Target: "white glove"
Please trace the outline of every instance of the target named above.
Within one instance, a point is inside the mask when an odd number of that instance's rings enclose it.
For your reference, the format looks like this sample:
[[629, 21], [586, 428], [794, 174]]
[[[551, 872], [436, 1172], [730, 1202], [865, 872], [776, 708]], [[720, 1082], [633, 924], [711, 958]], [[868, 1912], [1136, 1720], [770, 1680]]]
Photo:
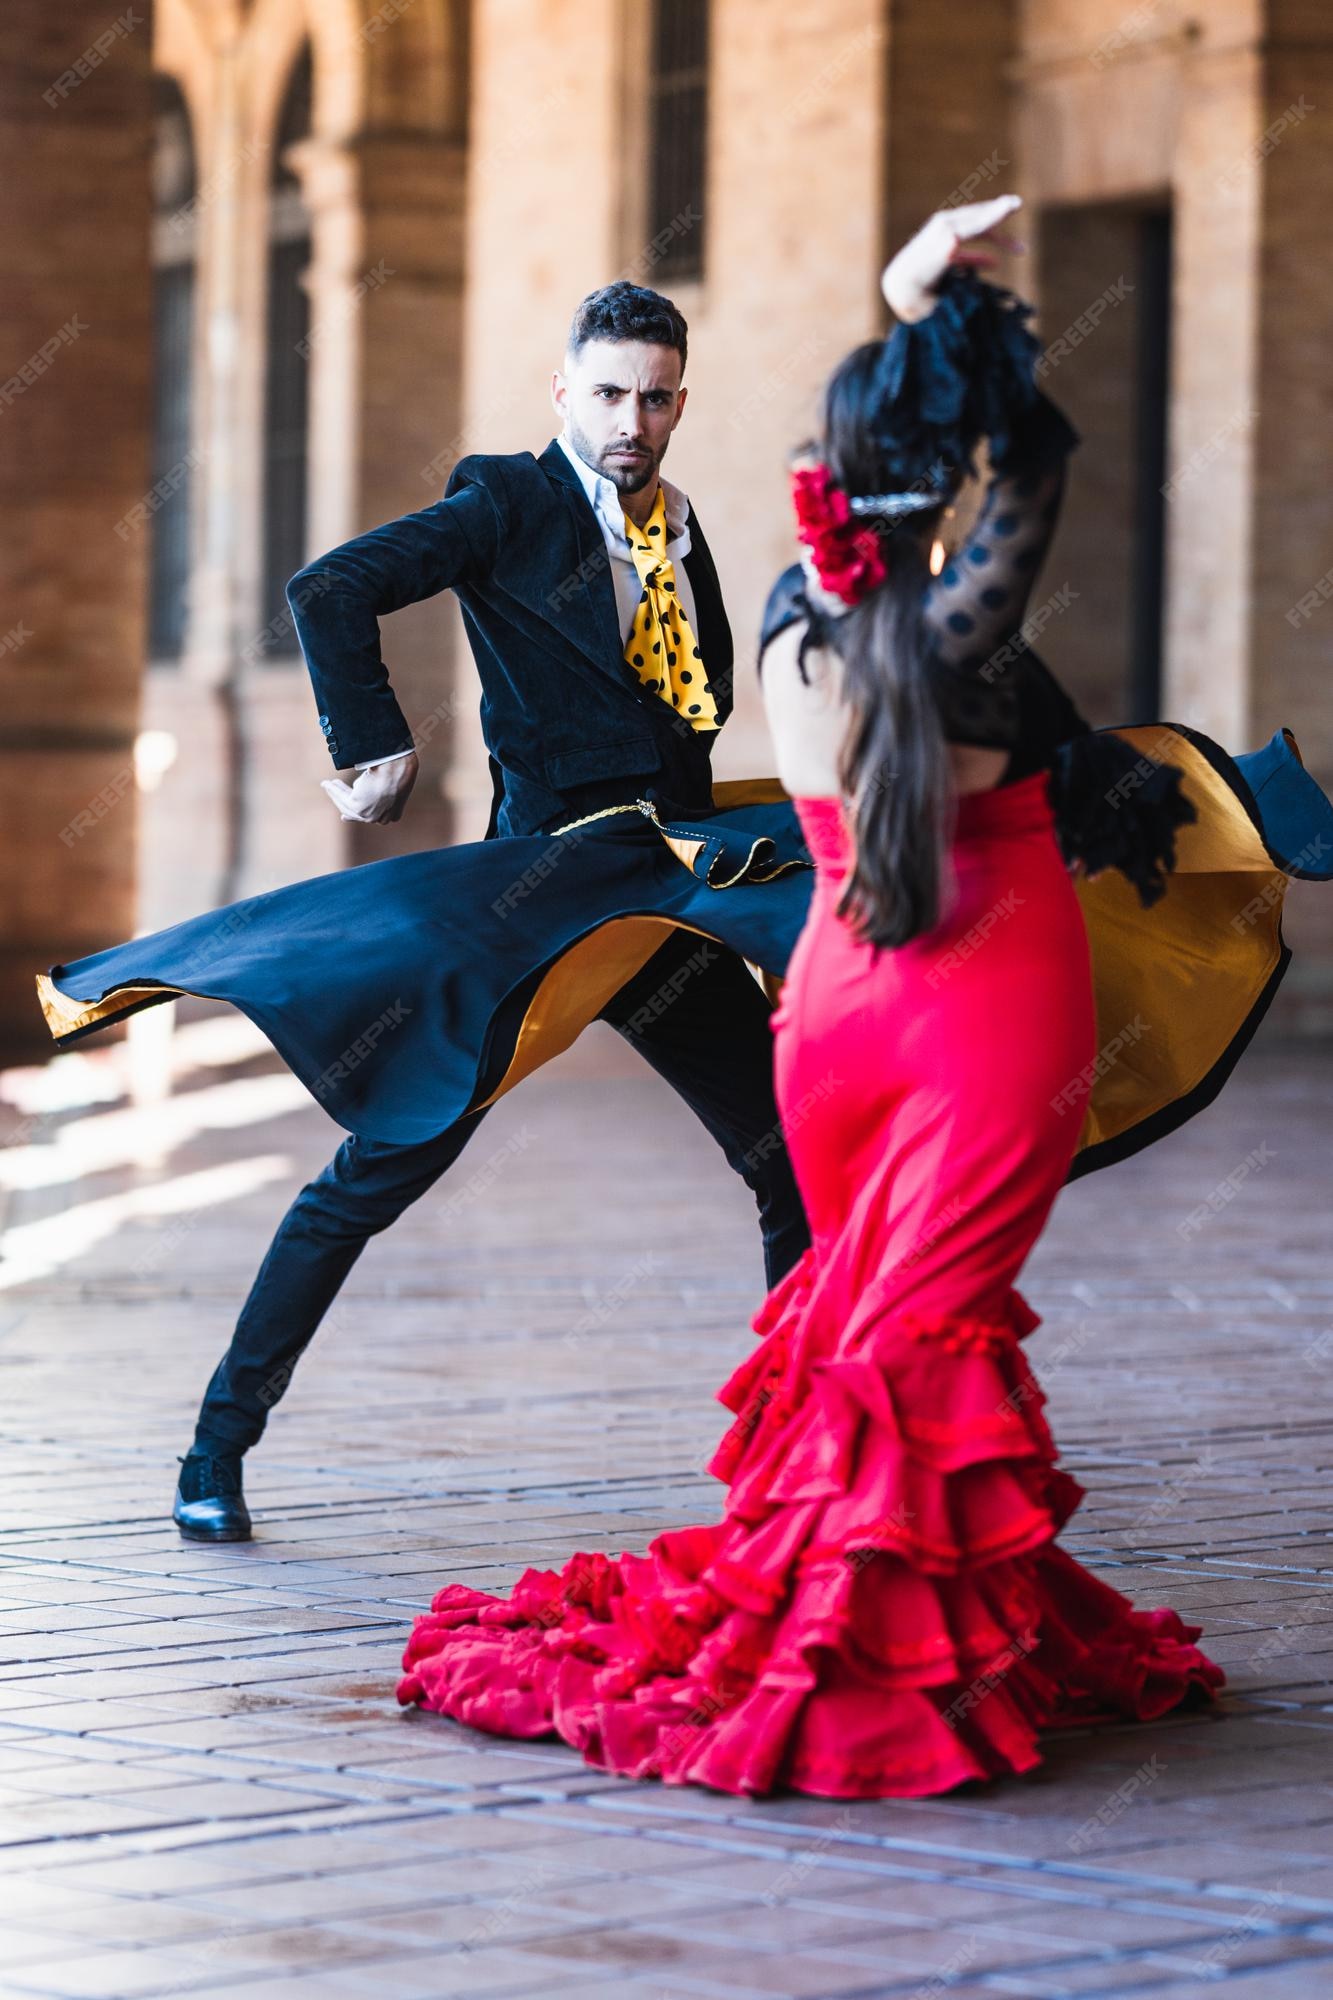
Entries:
[[322, 780], [321, 784], [344, 820], [383, 824], [396, 821], [401, 818], [419, 771], [419, 761], [415, 751], [408, 751], [401, 756], [360, 771], [352, 786], [340, 778]]

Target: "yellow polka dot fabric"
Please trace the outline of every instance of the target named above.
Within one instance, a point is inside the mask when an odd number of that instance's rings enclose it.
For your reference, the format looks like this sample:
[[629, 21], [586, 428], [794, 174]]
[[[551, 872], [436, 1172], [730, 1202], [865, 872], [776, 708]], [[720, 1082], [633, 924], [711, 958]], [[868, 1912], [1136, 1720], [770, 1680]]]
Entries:
[[698, 642], [679, 600], [673, 564], [666, 556], [667, 530], [664, 493], [660, 485], [649, 521], [642, 528], [625, 515], [625, 533], [642, 589], [624, 655], [644, 685], [676, 709], [696, 731], [720, 727]]

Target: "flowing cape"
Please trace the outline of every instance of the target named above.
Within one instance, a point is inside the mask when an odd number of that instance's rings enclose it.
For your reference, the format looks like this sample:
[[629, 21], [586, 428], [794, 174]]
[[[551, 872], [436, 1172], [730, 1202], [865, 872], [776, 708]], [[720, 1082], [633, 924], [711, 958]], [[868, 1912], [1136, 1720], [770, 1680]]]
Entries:
[[[225, 1001], [249, 1016], [327, 1112], [348, 1131], [391, 1144], [423, 1141], [492, 1101], [569, 1045], [677, 926], [738, 954], [774, 1000], [809, 904], [814, 869], [794, 808], [776, 779], [716, 782], [712, 810], [680, 812], [651, 794], [550, 833], [465, 844], [366, 864], [280, 888], [53, 968], [37, 982], [49, 1029], [61, 1048], [178, 993]], [[1180, 829], [1165, 892], [1150, 908], [1114, 868], [1079, 884], [1090, 940], [1099, 1030], [1097, 1059], [1052, 1108], [1082, 1126], [1074, 1176], [1130, 1155], [1210, 1103], [1263, 1016], [1289, 961], [1280, 920], [1287, 879], [1333, 874], [1333, 806], [1302, 765], [1291, 733], [1280, 729], [1261, 751], [1234, 758], [1196, 730], [1155, 725], [1112, 731], [1142, 759], [1178, 766], [1196, 819]], [[1133, 812], [1132, 762], [1109, 809]]]

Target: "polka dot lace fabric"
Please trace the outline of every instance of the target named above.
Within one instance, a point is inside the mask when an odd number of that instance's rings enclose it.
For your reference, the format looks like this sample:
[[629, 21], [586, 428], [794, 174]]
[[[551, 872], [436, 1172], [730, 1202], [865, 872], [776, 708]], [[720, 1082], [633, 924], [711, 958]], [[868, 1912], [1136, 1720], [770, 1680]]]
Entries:
[[922, 612], [935, 649], [937, 697], [947, 738], [954, 742], [1013, 749], [1019, 744], [1022, 717], [1021, 688], [1029, 645], [1024, 628], [1035, 579], [1045, 560], [1060, 509], [1065, 476], [1062, 462], [1044, 469], [998, 472], [991, 478], [980, 513], [970, 533], [929, 586]]
[[[1027, 465], [1018, 445], [1015, 464], [993, 471], [980, 512], [966, 540], [928, 587], [922, 612], [933, 647], [933, 683], [946, 737], [953, 742], [1022, 751], [1021, 769], [1039, 768], [1055, 746], [1047, 737], [1047, 674], [1030, 649], [1024, 626], [1035, 580], [1044, 562], [1059, 514], [1065, 478], [1064, 460]], [[810, 645], [826, 644], [830, 622], [808, 603], [800, 564], [783, 573], [770, 596], [762, 627], [761, 652], [784, 629], [804, 620]], [[1086, 726], [1067, 703], [1059, 699], [1057, 723], [1060, 736]], [[1040, 734], [1040, 745], [1026, 740]]]

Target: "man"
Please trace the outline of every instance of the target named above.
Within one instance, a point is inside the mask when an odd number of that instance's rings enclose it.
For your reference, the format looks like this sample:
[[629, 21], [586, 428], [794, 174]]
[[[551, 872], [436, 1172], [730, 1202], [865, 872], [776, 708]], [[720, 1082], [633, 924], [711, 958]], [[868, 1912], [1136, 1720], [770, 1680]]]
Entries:
[[[487, 838], [539, 834], [616, 804], [646, 784], [684, 810], [712, 806], [711, 743], [732, 710], [732, 644], [713, 561], [687, 497], [659, 472], [685, 405], [686, 323], [671, 301], [622, 281], [583, 300], [551, 391], [563, 432], [541, 455], [472, 456], [455, 467], [443, 500], [340, 546], [293, 577], [287, 591], [335, 767], [359, 769], [355, 783], [326, 782], [343, 816], [380, 823], [400, 818], [417, 776], [418, 760], [381, 656], [378, 617], [452, 587], [457, 592], [482, 685], [481, 715], [495, 792]], [[194, 1442], [183, 1463], [172, 1514], [185, 1537], [215, 1542], [250, 1538], [240, 1465], [363, 1246], [442, 1176], [477, 1128], [484, 1106], [423, 1143], [392, 1144], [350, 1135], [323, 1173], [302, 1190], [280, 1225], [202, 1403]], [[769, 1286], [793, 1265], [810, 1240], [779, 1128], [772, 1087], [768, 1000], [737, 954], [718, 948], [699, 969], [696, 933], [677, 929], [601, 1012], [693, 1108], [757, 1198]], [[645, 1006], [670, 986], [670, 1006]]]

